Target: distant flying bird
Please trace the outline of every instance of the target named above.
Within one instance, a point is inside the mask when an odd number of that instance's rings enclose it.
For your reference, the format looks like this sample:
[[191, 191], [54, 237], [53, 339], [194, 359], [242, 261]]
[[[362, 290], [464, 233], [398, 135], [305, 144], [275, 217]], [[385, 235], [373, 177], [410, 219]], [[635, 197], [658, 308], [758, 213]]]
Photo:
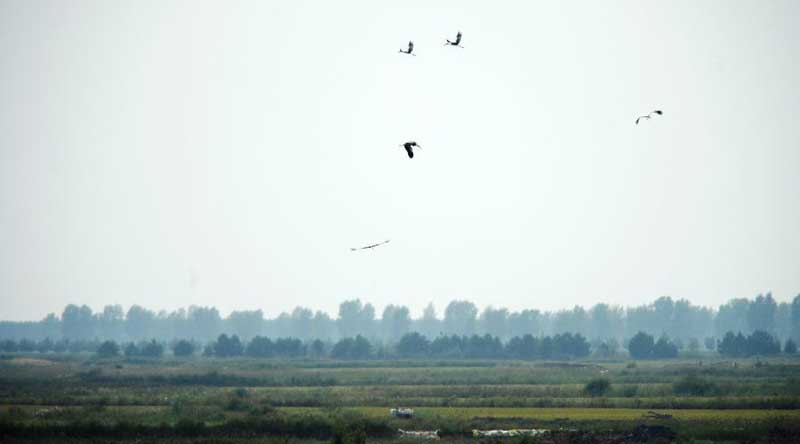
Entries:
[[655, 110], [646, 115], [640, 116], [636, 119], [635, 124], [638, 125], [638, 124], [641, 119], [651, 119], [653, 115], [654, 114], [659, 115], [659, 116], [664, 114], [661, 110]]
[[455, 41], [450, 41], [448, 38], [446, 41], [445, 46], [449, 45], [452, 46], [457, 46], [462, 48], [464, 47], [460, 45], [461, 37], [462, 39], [462, 34], [459, 30], [458, 32]]
[[414, 54], [412, 54], [412, 53], [414, 46], [413, 41], [409, 41], [408, 45], [408, 49], [404, 51], [405, 50], [401, 49], [398, 51], [401, 53], [408, 54], [413, 56], [417, 56]]
[[414, 147], [418, 148], [422, 147], [414, 141], [409, 141], [399, 146], [403, 146], [407, 153], [409, 158], [413, 158], [414, 156], [413, 149]]
[[349, 249], [352, 251], [355, 251], [368, 249], [372, 249], [390, 242], [390, 240], [385, 240], [385, 241], [361, 247], [353, 248]]

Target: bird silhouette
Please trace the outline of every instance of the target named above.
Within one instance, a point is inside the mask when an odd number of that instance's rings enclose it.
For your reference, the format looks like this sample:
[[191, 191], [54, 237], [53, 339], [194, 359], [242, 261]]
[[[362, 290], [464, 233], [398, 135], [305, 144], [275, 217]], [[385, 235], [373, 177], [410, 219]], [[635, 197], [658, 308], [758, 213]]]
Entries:
[[451, 41], [447, 38], [446, 41], [445, 46], [457, 46], [462, 48], [464, 47], [460, 45], [461, 37], [462, 39], [462, 34], [459, 30], [458, 32], [455, 41]]
[[640, 116], [636, 119], [635, 123], [637, 126], [641, 119], [651, 119], [653, 115], [653, 114], [658, 115], [663, 115], [663, 112], [660, 110], [655, 110], [649, 113], [650, 114]]
[[414, 141], [410, 141], [399, 145], [405, 148], [409, 158], [413, 158], [414, 156], [413, 149], [414, 147], [418, 148], [422, 147]]
[[349, 250], [354, 251], [369, 249], [372, 249], [390, 242], [390, 240], [385, 240], [385, 241], [365, 246], [361, 247], [352, 248]]
[[413, 56], [417, 56], [414, 54], [412, 54], [413, 48], [414, 50], [414, 45], [413, 41], [409, 41], [407, 50], [400, 49], [399, 52], [401, 53], [408, 54]]

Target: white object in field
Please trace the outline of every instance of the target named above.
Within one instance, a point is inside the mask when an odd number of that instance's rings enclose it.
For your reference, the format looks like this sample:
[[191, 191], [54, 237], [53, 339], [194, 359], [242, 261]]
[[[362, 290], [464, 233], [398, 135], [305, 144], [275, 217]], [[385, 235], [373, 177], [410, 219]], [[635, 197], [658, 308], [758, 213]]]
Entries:
[[402, 429], [398, 429], [401, 438], [425, 439], [428, 440], [439, 440], [438, 430], [430, 431], [407, 431]]
[[508, 430], [472, 430], [473, 437], [508, 437], [531, 436], [539, 436], [549, 431], [545, 429], [512, 429]]
[[409, 408], [393, 408], [391, 409], [390, 410], [390, 415], [394, 417], [407, 418], [411, 418], [414, 414], [414, 410]]

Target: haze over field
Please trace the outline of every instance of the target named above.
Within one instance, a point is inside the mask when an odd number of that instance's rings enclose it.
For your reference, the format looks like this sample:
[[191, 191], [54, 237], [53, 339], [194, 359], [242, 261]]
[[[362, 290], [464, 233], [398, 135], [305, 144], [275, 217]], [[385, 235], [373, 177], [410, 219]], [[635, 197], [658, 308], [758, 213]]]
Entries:
[[[634, 306], [668, 295], [708, 306], [769, 291], [782, 303], [800, 293], [800, 87], [800, 3], [795, 1], [549, 2], [407, 2], [391, 5], [365, 1], [333, 2], [0, 1], [0, 320], [38, 319], [73, 302], [100, 310], [106, 303], [169, 309], [193, 305], [218, 307], [221, 312], [260, 308], [268, 318], [301, 304], [337, 314], [340, 301], [359, 297], [381, 309], [390, 303], [410, 306], [416, 319], [431, 300], [440, 311], [452, 299], [467, 299], [479, 305], [550, 310], [600, 302]], [[414, 139], [424, 147], [411, 161], [397, 144]], [[633, 125], [637, 115], [663, 108], [664, 116]], [[464, 49], [442, 46], [461, 29]], [[388, 239], [392, 242], [370, 251], [349, 250]], [[416, 58], [397, 53], [413, 39]]]

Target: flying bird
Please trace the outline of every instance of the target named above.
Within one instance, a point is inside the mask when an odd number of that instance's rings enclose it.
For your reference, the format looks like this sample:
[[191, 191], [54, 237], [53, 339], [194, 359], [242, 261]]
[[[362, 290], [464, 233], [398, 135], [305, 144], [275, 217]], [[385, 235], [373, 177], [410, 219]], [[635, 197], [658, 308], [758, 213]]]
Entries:
[[407, 50], [400, 49], [399, 52], [401, 53], [408, 54], [413, 56], [417, 56], [414, 54], [412, 54], [414, 47], [413, 41], [409, 41]]
[[413, 149], [414, 147], [418, 148], [422, 147], [414, 141], [410, 141], [400, 145], [398, 145], [404, 147], [407, 153], [409, 158], [413, 158], [414, 156]]
[[639, 121], [642, 119], [651, 119], [654, 114], [657, 115], [663, 115], [663, 112], [660, 110], [655, 110], [649, 113], [650, 114], [640, 116], [636, 119], [635, 124], [638, 125]]
[[445, 46], [449, 45], [452, 46], [457, 46], [462, 48], [464, 47], [460, 45], [461, 37], [462, 39], [462, 34], [459, 30], [458, 32], [455, 41], [451, 41], [447, 38], [446, 41]]
[[361, 247], [353, 248], [349, 249], [352, 251], [355, 251], [368, 249], [372, 249], [390, 242], [390, 240], [385, 240], [385, 241]]

